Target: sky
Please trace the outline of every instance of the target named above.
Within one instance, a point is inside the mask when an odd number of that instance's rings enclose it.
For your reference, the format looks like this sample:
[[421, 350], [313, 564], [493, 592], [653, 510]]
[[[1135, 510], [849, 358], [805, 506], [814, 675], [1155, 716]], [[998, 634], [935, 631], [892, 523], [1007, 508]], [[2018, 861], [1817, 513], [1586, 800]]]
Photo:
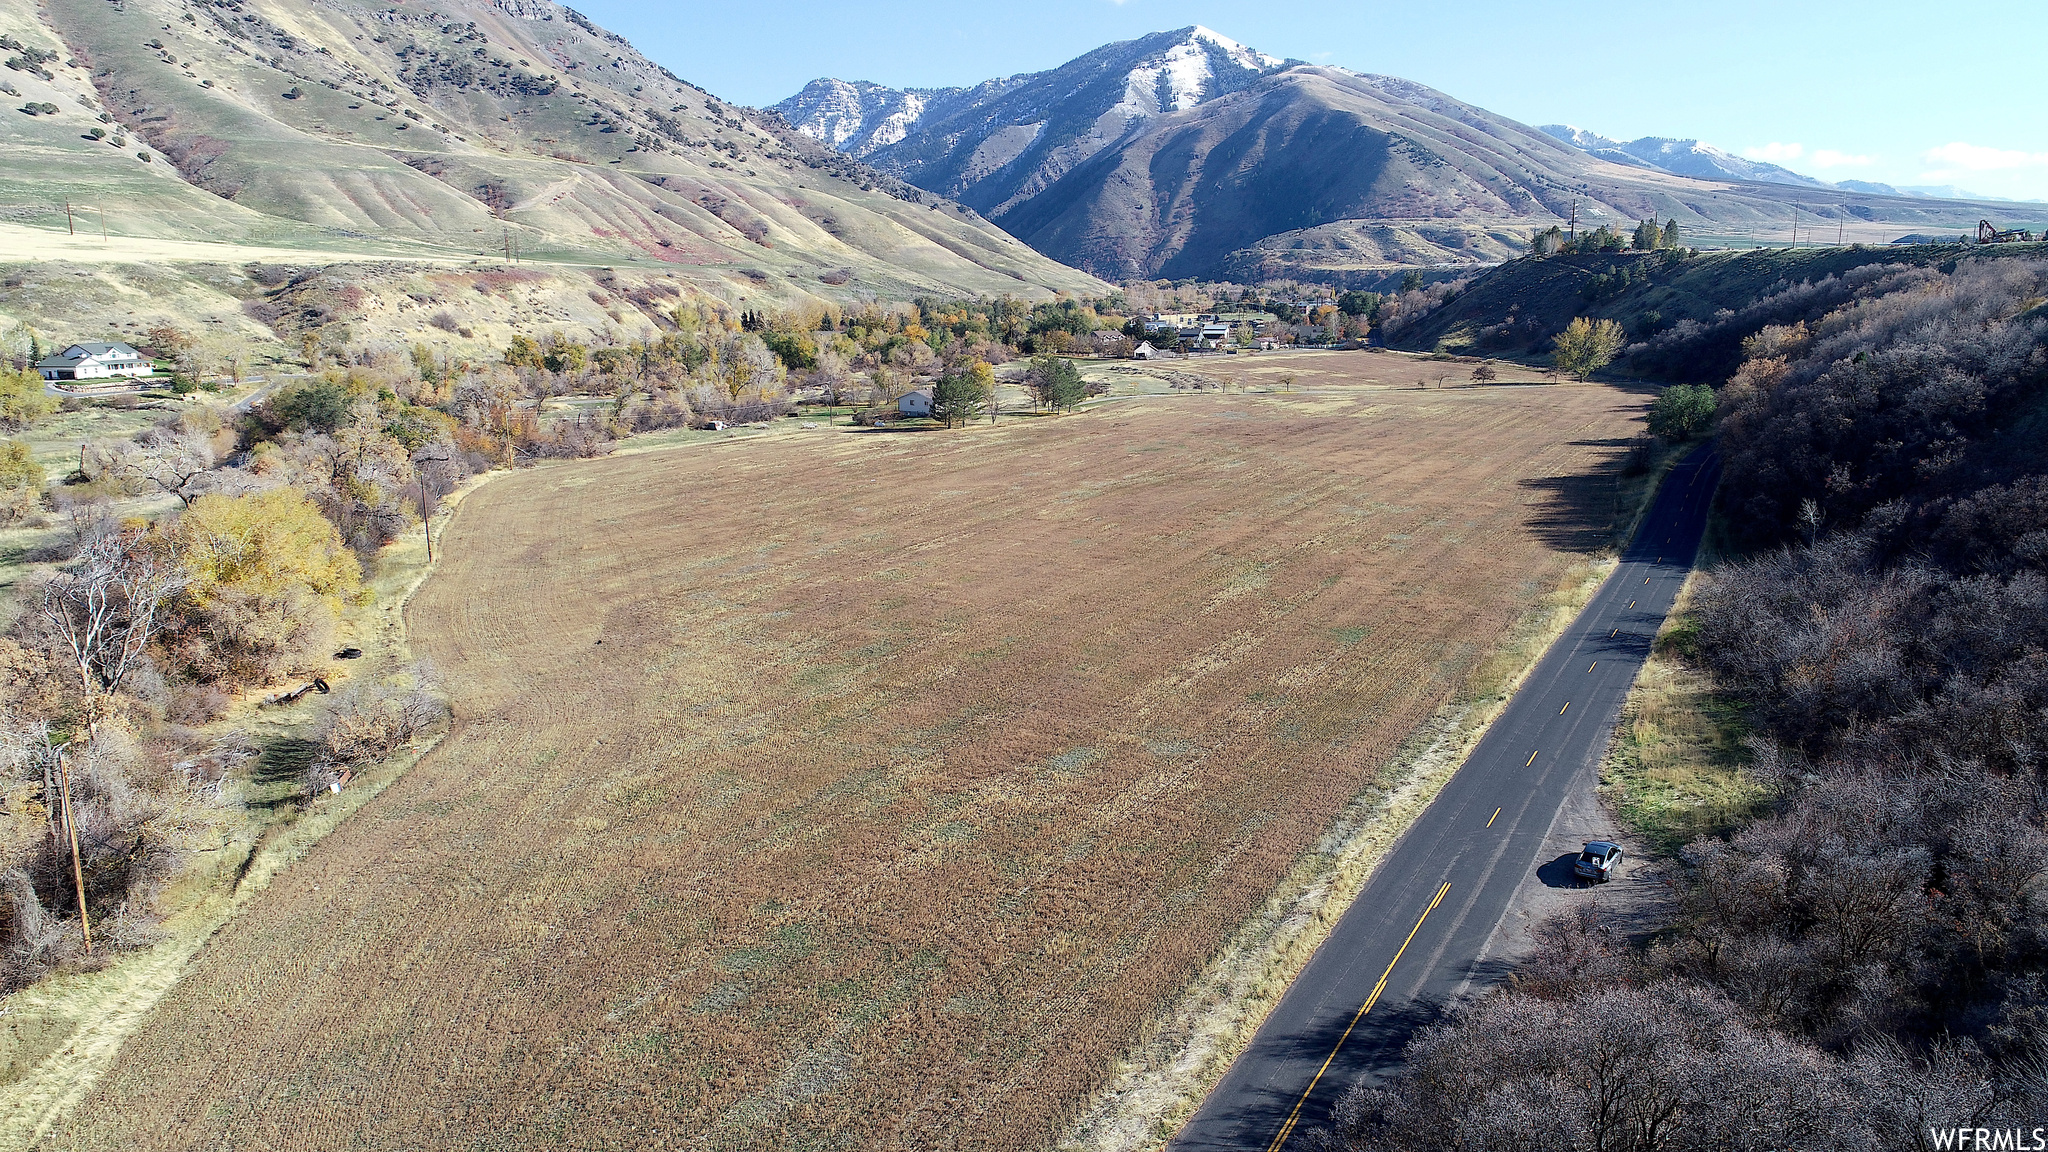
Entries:
[[1952, 185], [1984, 195], [2048, 200], [2048, 4], [2035, 0], [1959, 0], [1919, 5], [1887, 0], [1732, 0], [1676, 5], [1583, 0], [1566, 5], [1489, 0], [1395, 4], [1264, 4], [1121, 0], [1047, 0], [1001, 4], [888, 0], [673, 3], [656, 0], [572, 0], [572, 6], [627, 38], [654, 61], [727, 100], [758, 106], [773, 105], [822, 75], [906, 87], [945, 87], [1051, 68], [1105, 43], [1198, 23], [1272, 55], [1408, 78], [1525, 124], [1569, 123], [1619, 140], [1651, 135], [1695, 139], [1827, 180], [1862, 179], [1901, 185]]

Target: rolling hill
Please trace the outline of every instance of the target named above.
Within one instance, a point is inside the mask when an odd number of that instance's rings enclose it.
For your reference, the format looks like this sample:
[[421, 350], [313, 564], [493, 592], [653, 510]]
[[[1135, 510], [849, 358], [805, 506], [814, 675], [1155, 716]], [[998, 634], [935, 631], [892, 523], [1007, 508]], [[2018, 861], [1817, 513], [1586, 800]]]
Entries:
[[12, 45], [0, 139], [11, 161], [0, 173], [0, 219], [9, 247], [34, 250], [34, 229], [67, 229], [66, 204], [82, 232], [106, 230], [110, 247], [141, 238], [264, 246], [322, 259], [507, 260], [657, 268], [689, 281], [771, 297], [812, 295], [1101, 291], [1099, 282], [1041, 256], [964, 208], [820, 145], [770, 115], [726, 103], [652, 64], [623, 39], [550, 0], [450, 0], [365, 7], [326, 0], [47, 0], [0, 0], [0, 29]]
[[1750, 244], [1788, 238], [1794, 220], [1855, 240], [1888, 242], [1906, 231], [1959, 232], [1994, 206], [1724, 178], [1704, 179], [1599, 157], [1554, 137], [1408, 80], [1279, 60], [1196, 26], [1106, 46], [1050, 71], [960, 89], [907, 91], [821, 80], [775, 108], [804, 134], [847, 150], [887, 173], [972, 206], [1043, 253], [1110, 279], [1141, 277], [1301, 278], [1373, 282], [1399, 266], [1489, 264], [1519, 250], [1533, 231], [1569, 222], [1626, 226], [1648, 214], [1675, 220], [1692, 239]]

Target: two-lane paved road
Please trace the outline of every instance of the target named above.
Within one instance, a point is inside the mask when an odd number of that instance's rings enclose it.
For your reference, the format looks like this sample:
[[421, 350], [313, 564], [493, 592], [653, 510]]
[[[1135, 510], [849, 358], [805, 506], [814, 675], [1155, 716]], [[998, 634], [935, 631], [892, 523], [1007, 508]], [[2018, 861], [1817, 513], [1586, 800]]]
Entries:
[[1531, 870], [1572, 779], [1604, 753], [1626, 694], [1693, 563], [1720, 467], [1710, 445], [1697, 449], [1668, 475], [1632, 546], [1571, 627], [1554, 643], [1458, 772], [1396, 845], [1240, 1057], [1171, 1146], [1175, 1150], [1258, 1149], [1276, 1152], [1295, 1134], [1324, 1122], [1334, 1102], [1356, 1082], [1394, 1070], [1415, 1028], [1435, 1018], [1463, 984], [1493, 978], [1476, 970], [1481, 953], [1518, 887]]

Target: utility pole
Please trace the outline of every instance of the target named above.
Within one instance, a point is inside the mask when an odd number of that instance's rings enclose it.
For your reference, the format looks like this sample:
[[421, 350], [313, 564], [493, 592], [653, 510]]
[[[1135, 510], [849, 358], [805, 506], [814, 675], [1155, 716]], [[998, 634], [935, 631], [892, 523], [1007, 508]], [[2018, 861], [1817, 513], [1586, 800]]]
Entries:
[[1568, 227], [1568, 242], [1575, 240], [1576, 222], [1576, 198], [1574, 198], [1570, 207], [1570, 215]]
[[61, 751], [59, 755], [59, 770], [62, 812], [69, 839], [85, 952], [92, 954], [92, 941], [77, 833], [68, 783], [68, 751]]
[[1845, 218], [1838, 214], [1838, 238], [1837, 247], [1842, 246], [1845, 230]]
[[70, 234], [75, 236], [75, 223], [71, 206], [67, 200], [65, 203], [65, 210], [67, 218], [67, 228]]

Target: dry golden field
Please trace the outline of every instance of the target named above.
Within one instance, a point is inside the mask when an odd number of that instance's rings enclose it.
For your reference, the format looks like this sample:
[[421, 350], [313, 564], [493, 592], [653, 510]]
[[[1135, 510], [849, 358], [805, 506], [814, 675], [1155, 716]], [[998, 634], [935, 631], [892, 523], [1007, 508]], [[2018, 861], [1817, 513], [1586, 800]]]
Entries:
[[1131, 1044], [1347, 802], [1379, 781], [1392, 752], [1576, 558], [1604, 542], [1614, 509], [1609, 469], [1642, 409], [1639, 397], [1592, 386], [1139, 397], [1069, 417], [920, 435], [819, 430], [526, 471], [472, 495], [446, 534], [443, 567], [410, 604], [411, 635], [450, 685], [458, 726], [436, 751], [322, 842], [212, 940], [50, 1146], [75, 1149], [1045, 1148]]

